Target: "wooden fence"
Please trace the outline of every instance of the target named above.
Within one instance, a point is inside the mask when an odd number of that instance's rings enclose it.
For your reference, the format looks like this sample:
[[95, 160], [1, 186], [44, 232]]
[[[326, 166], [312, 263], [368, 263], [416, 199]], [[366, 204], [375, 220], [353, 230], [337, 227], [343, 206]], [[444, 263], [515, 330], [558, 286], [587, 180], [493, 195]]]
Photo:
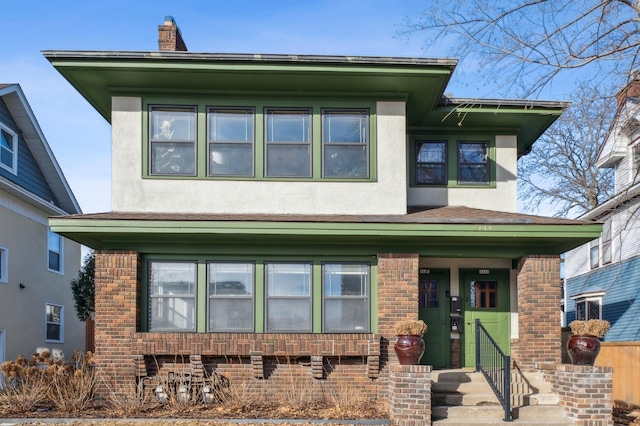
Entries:
[[620, 401], [630, 405], [640, 406], [640, 342], [601, 342], [601, 349], [595, 363], [596, 366], [608, 366], [613, 367], [613, 397], [614, 401]]

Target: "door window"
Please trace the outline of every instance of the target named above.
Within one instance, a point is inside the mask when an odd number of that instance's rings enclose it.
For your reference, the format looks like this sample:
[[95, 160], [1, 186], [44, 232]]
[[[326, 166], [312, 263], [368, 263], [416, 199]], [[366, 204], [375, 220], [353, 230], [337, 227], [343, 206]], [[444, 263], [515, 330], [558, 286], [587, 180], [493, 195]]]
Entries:
[[421, 279], [419, 282], [419, 298], [420, 308], [439, 308], [438, 285], [438, 281], [433, 279]]
[[497, 281], [470, 281], [470, 298], [472, 308], [498, 308], [498, 285]]

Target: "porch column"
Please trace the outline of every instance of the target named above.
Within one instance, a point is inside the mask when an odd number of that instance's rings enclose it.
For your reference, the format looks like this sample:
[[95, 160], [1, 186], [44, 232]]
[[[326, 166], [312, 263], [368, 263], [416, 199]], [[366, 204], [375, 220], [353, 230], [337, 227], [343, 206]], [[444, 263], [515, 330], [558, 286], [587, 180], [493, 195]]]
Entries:
[[517, 281], [518, 323], [519, 337], [511, 340], [511, 350], [512, 360], [522, 369], [526, 371], [534, 371], [537, 363], [561, 363], [561, 298], [560, 259], [559, 255], [528, 255], [519, 260]]
[[139, 253], [131, 251], [95, 251], [95, 353], [96, 371], [98, 375], [98, 393], [103, 395], [126, 384], [135, 384], [135, 365], [132, 358], [133, 336], [136, 330], [139, 315], [137, 303], [139, 298], [140, 288], [140, 258]]

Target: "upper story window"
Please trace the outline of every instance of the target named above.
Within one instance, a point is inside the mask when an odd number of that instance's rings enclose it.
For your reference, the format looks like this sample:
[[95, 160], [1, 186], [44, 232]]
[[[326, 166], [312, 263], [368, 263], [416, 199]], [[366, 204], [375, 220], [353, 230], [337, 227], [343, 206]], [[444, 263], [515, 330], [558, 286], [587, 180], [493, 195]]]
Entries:
[[5, 247], [0, 247], [0, 283], [8, 283], [8, 251]]
[[254, 101], [247, 105], [235, 99], [219, 106], [195, 100], [191, 105], [161, 105], [154, 103], [146, 103], [147, 141], [144, 175], [148, 177], [192, 177], [202, 179], [211, 178], [245, 180], [362, 180], [371, 181], [376, 179], [375, 160], [376, 148], [371, 135], [375, 117], [375, 105], [369, 101], [339, 101], [326, 106], [315, 103], [299, 106], [281, 100], [265, 101]]
[[45, 330], [45, 339], [49, 342], [56, 342], [60, 343], [64, 341], [64, 317], [63, 306], [54, 304], [46, 304], [46, 310], [45, 321], [46, 325]]
[[150, 175], [179, 175], [194, 176], [196, 172], [196, 107], [151, 107], [150, 114]]
[[457, 140], [453, 138], [445, 139], [415, 139], [412, 146], [413, 164], [410, 172], [412, 177], [412, 186], [445, 186], [454, 187], [459, 186], [478, 185], [489, 186], [492, 182], [492, 177], [494, 173], [494, 164], [491, 160], [494, 150], [490, 141], [475, 141]]
[[265, 110], [266, 177], [311, 177], [311, 124], [312, 112], [308, 109], [292, 110], [269, 109]]
[[207, 116], [208, 120], [208, 144], [209, 168], [208, 175], [213, 176], [243, 176], [250, 177], [254, 175], [254, 140], [255, 136], [254, 129], [255, 114], [253, 108], [209, 108]]
[[589, 255], [590, 257], [590, 265], [592, 269], [595, 268], [599, 267], [599, 263], [600, 259], [599, 242], [598, 240], [595, 240], [591, 242]]
[[489, 158], [489, 144], [486, 142], [458, 142], [458, 183], [463, 184], [488, 184], [490, 181]]
[[604, 265], [612, 262], [612, 248], [611, 244], [612, 236], [612, 229], [611, 231], [612, 219], [606, 221], [603, 225], [603, 229], [601, 238], [602, 242], [601, 241], [602, 249], [602, 264]]
[[640, 175], [640, 142], [636, 142], [631, 148], [632, 152], [632, 165], [631, 178], [631, 182], [637, 182]]
[[61, 236], [49, 230], [48, 231], [48, 270], [61, 273], [63, 272], [63, 244]]
[[331, 110], [324, 110], [322, 115], [323, 167], [323, 176], [332, 178], [353, 177], [367, 178], [369, 171], [368, 162], [369, 116], [368, 111]]
[[17, 153], [18, 141], [16, 133], [5, 127], [0, 124], [0, 166], [10, 171], [15, 174], [17, 170]]
[[416, 141], [416, 167], [416, 184], [421, 185], [445, 185], [447, 182], [447, 143], [443, 141]]

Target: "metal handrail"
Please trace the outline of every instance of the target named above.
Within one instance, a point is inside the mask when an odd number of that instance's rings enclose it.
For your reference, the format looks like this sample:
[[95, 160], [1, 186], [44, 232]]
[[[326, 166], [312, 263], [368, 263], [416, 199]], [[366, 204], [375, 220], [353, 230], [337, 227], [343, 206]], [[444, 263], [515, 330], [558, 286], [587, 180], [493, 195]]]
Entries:
[[512, 421], [511, 408], [511, 383], [510, 356], [504, 354], [498, 345], [484, 327], [479, 319], [475, 319], [476, 372], [482, 372], [503, 408], [505, 416], [503, 421]]

